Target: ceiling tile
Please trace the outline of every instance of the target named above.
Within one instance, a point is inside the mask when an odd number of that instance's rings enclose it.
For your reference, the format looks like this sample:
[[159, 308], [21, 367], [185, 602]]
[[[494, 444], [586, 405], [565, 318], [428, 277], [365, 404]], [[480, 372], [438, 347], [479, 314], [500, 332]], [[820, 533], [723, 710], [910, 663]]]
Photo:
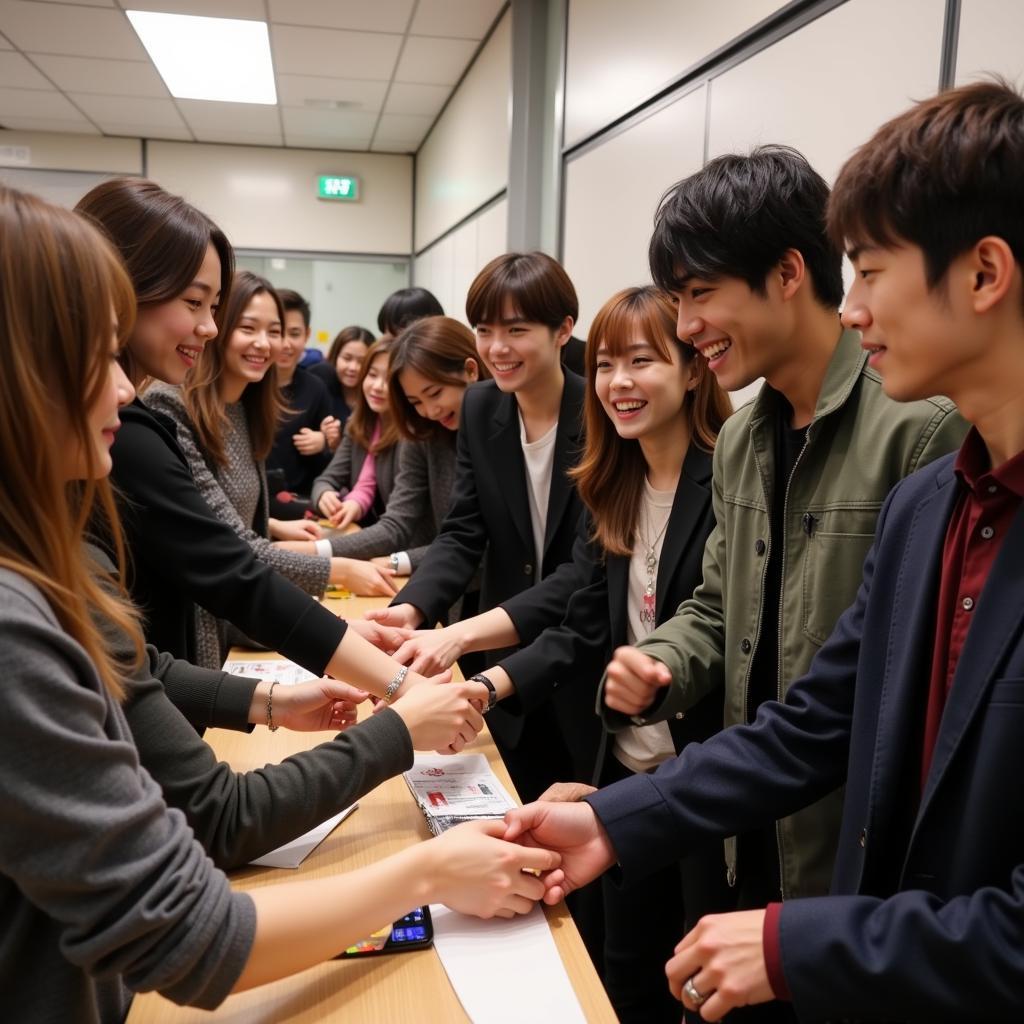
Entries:
[[262, 0], [122, 0], [122, 6], [127, 10], [137, 10], [210, 17], [216, 17], [266, 21], [266, 15]]
[[184, 125], [180, 127], [164, 125], [156, 126], [149, 122], [117, 121], [109, 121], [102, 125], [104, 135], [113, 136], [159, 140], [193, 142], [194, 138], [191, 132]]
[[10, 42], [5, 39], [1, 34], [0, 37], [0, 50], [10, 50], [14, 48]]
[[313, 67], [323, 75], [348, 79], [387, 81], [391, 77], [401, 43], [400, 36], [334, 30], [272, 25], [271, 36], [275, 68], [278, 73], [305, 74]]
[[30, 90], [0, 87], [0, 116], [64, 119], [75, 120], [82, 118], [81, 112], [74, 107], [64, 95], [55, 90]]
[[328, 150], [359, 151], [368, 150], [370, 138], [369, 134], [360, 136], [358, 135], [346, 136], [291, 133], [286, 129], [285, 133], [286, 145], [290, 147], [297, 147]]
[[283, 106], [303, 107], [308, 106], [314, 109], [330, 109], [331, 102], [343, 105], [337, 109], [377, 112], [381, 109], [387, 89], [387, 82], [361, 81], [301, 75], [278, 74], [277, 79], [279, 103]]
[[16, 52], [2, 51], [0, 55], [0, 86], [16, 88], [52, 90], [54, 85], [43, 76], [24, 56]]
[[282, 108], [284, 122], [286, 143], [292, 145], [333, 148], [367, 148], [377, 120], [377, 115], [356, 112], [318, 111], [295, 108]]
[[13, 130], [79, 134], [100, 135], [100, 131], [85, 118], [68, 119], [56, 118], [52, 119], [16, 116], [7, 116], [0, 113], [0, 124], [3, 128]]
[[447, 86], [420, 84], [407, 84], [396, 82], [391, 86], [384, 109], [387, 114], [407, 114], [412, 115], [437, 116], [451, 92], [451, 88]]
[[414, 35], [440, 36], [481, 40], [501, 10], [504, 0], [420, 0], [410, 31]]
[[33, 55], [33, 61], [64, 91], [145, 97], [168, 98], [168, 90], [152, 64], [147, 61], [132, 61], [108, 60], [52, 55]]
[[250, 142], [261, 145], [283, 145], [278, 110], [276, 106], [200, 100], [178, 100], [178, 107], [186, 122], [199, 141], [216, 142]]
[[383, 114], [373, 138], [374, 143], [414, 142], [412, 148], [416, 149], [426, 134], [433, 122], [434, 118], [430, 116], [387, 114]]
[[17, 47], [26, 52], [52, 53], [99, 57], [146, 60], [147, 55], [123, 12], [119, 10], [49, 3], [43, 4], [18, 0], [0, 0], [0, 23], [4, 32]]
[[407, 40], [394, 77], [396, 82], [455, 85], [478, 47], [477, 42], [463, 39], [445, 39], [410, 36]]
[[405, 155], [415, 154], [419, 147], [418, 143], [411, 140], [404, 140], [393, 142], [375, 142], [370, 147], [371, 152]]
[[383, 32], [404, 34], [413, 6], [413, 0], [375, 0], [372, 4], [362, 0], [269, 0], [270, 18], [274, 22], [373, 32]]
[[87, 116], [98, 124], [104, 132], [114, 131], [110, 126], [114, 124], [123, 125], [129, 123], [143, 128], [140, 134], [148, 136], [163, 128], [185, 129], [184, 124], [172, 100], [146, 97], [97, 95], [84, 93], [70, 93], [71, 97]]
[[[74, 0], [75, 3], [81, 6], [106, 7], [117, 7], [116, 0]], [[67, 0], [36, 0], [36, 2], [55, 3], [63, 3]], [[136, 1], [132, 0], [133, 4]]]

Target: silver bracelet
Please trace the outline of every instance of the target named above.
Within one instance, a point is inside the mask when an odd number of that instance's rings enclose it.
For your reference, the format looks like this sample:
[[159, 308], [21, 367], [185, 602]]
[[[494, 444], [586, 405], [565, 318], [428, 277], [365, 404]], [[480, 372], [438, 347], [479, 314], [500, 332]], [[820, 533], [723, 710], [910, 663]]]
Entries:
[[276, 731], [280, 726], [273, 724], [272, 701], [272, 696], [274, 688], [280, 680], [275, 680], [270, 683], [270, 687], [267, 694], [267, 726], [270, 731]]
[[401, 666], [396, 674], [386, 687], [383, 697], [384, 704], [390, 705], [395, 696], [405, 679], [409, 671], [408, 666]]

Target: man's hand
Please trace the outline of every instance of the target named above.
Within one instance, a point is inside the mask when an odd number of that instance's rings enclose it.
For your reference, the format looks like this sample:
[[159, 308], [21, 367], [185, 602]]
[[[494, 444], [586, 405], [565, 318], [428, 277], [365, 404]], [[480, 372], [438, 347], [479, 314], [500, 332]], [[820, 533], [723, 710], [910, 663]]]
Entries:
[[[328, 678], [323, 678], [298, 685], [278, 685], [274, 687], [272, 699], [274, 724], [295, 731], [341, 731], [356, 723], [356, 705], [366, 700], [369, 694], [346, 683]], [[261, 683], [253, 699], [250, 721], [266, 724], [268, 683]]]
[[317, 454], [323, 451], [326, 445], [325, 435], [320, 431], [304, 427], [297, 433], [293, 435], [293, 444], [299, 453], [306, 456]]
[[611, 709], [631, 716], [640, 714], [652, 704], [659, 689], [669, 685], [672, 680], [671, 674], [665, 665], [632, 647], [620, 647], [615, 652], [607, 668], [604, 692], [605, 703]]
[[569, 893], [592, 881], [615, 863], [615, 853], [606, 831], [590, 805], [584, 802], [570, 803], [546, 803], [536, 802], [509, 811], [505, 817], [507, 840], [555, 851], [561, 855], [561, 867], [541, 876], [545, 886], [544, 903], [555, 905]]
[[[671, 994], [691, 1010], [698, 1010], [704, 1020], [717, 1021], [737, 1007], [767, 1002], [775, 998], [768, 977], [763, 947], [764, 909], [703, 917], [676, 947], [675, 954], [665, 966]], [[693, 988], [706, 1000], [699, 1005], [683, 990], [691, 978]]]
[[423, 621], [422, 613], [414, 606], [406, 603], [386, 607], [365, 612], [365, 619], [388, 626], [410, 629], [417, 629]]
[[435, 685], [436, 679], [430, 679], [407, 690], [403, 687], [399, 697], [391, 706], [403, 720], [410, 734], [414, 750], [433, 750], [445, 753], [457, 753], [473, 740], [483, 726], [483, 719], [478, 709], [479, 702], [487, 700], [487, 688], [479, 682], [464, 682]]
[[597, 791], [596, 787], [582, 783], [572, 782], [557, 782], [552, 785], [538, 797], [538, 802], [579, 802], [586, 796]]

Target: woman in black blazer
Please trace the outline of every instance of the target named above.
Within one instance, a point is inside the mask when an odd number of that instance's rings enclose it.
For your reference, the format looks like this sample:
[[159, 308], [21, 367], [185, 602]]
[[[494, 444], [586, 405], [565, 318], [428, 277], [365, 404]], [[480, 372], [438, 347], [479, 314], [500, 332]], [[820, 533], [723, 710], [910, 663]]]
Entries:
[[[319, 675], [327, 671], [377, 695], [397, 696], [423, 679], [412, 673], [405, 675], [398, 664], [306, 594], [257, 559], [250, 546], [215, 515], [199, 493], [177, 442], [174, 423], [137, 399], [120, 411], [122, 426], [113, 449], [113, 468], [130, 555], [129, 591], [143, 614], [147, 642], [174, 656], [192, 660], [195, 648], [194, 603]], [[179, 385], [217, 329], [213, 313], [227, 296], [233, 269], [233, 254], [226, 237], [203, 214], [150, 181], [114, 178], [95, 187], [75, 209], [102, 229], [121, 254], [136, 292], [138, 315], [121, 359], [134, 386], [152, 378]], [[235, 681], [213, 690], [168, 692], [193, 722], [245, 729], [255, 693], [253, 681]], [[385, 638], [373, 635], [380, 647], [389, 647]], [[473, 738], [469, 727], [462, 739]]]
[[[576, 585], [572, 551], [582, 506], [568, 472], [580, 459], [584, 381], [561, 367], [560, 350], [570, 336], [578, 309], [575, 291], [562, 266], [543, 253], [503, 255], [487, 265], [475, 279], [467, 297], [467, 317], [476, 330], [478, 352], [494, 379], [469, 385], [463, 400], [457, 446], [455, 480], [448, 514], [411, 581], [386, 611], [370, 614], [379, 622], [405, 627], [434, 626], [467, 588], [480, 571], [480, 609], [499, 609], [514, 636], [526, 643], [560, 619]], [[561, 722], [550, 703], [523, 714], [514, 708], [495, 710], [488, 723], [521, 798], [529, 801], [559, 779], [578, 777], [569, 744], [585, 733], [594, 752], [601, 731], [589, 721]]]
[[[598, 682], [614, 648], [635, 642], [672, 614], [700, 583], [704, 545], [714, 526], [711, 491], [712, 445], [730, 408], [728, 399], [693, 348], [675, 340], [675, 310], [664, 295], [651, 287], [627, 289], [609, 300], [595, 318], [587, 344], [586, 446], [579, 466], [572, 473], [586, 508], [574, 557], [580, 586], [569, 602], [564, 621], [486, 671], [500, 699], [515, 701], [524, 714], [550, 702], [580, 718], [594, 718]], [[671, 955], [685, 918], [694, 922], [724, 896], [725, 874], [718, 851], [709, 850], [649, 879], [642, 887], [620, 889], [608, 882], [604, 888], [604, 980], [621, 1021], [632, 1024], [678, 1023], [681, 1011], [664, 982], [663, 957]], [[649, 771], [691, 742], [704, 740], [722, 727], [722, 694], [718, 691], [666, 726], [633, 728], [623, 741], [605, 733], [588, 767], [594, 783], [607, 784], [636, 771]], [[466, 649], [483, 649], [498, 633], [495, 616], [482, 615], [410, 641], [395, 656], [419, 668], [447, 663]], [[544, 799], [579, 799], [593, 787], [570, 783], [552, 788]]]

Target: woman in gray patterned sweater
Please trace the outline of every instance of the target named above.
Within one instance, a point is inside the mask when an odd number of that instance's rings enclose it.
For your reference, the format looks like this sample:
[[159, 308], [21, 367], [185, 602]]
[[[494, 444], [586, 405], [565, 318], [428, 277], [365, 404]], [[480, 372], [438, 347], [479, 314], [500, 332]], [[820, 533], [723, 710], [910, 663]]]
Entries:
[[[216, 341], [210, 344], [182, 388], [156, 383], [146, 393], [147, 404], [175, 420], [178, 441], [188, 460], [196, 485], [215, 514], [251, 545], [259, 558], [314, 596], [320, 596], [329, 582], [340, 584], [358, 594], [391, 595], [394, 591], [387, 570], [348, 558], [332, 557], [329, 541], [319, 539], [319, 527], [309, 521], [281, 522], [268, 518], [268, 495], [263, 461], [272, 443], [277, 416], [282, 406], [274, 369], [274, 347], [281, 337], [282, 314], [278, 298], [268, 281], [246, 271], [236, 273]], [[197, 606], [197, 664], [219, 668], [227, 651], [227, 624]], [[316, 543], [317, 554], [298, 553], [274, 543], [301, 540]]]
[[386, 509], [374, 524], [354, 534], [331, 537], [333, 554], [374, 560], [380, 567], [390, 567], [400, 575], [411, 574], [436, 536], [447, 511], [455, 472], [455, 446], [463, 395], [469, 383], [491, 376], [477, 355], [473, 333], [457, 320], [442, 316], [431, 316], [412, 323], [397, 336], [391, 346], [388, 380], [392, 418], [404, 443], [399, 445], [398, 470]]

